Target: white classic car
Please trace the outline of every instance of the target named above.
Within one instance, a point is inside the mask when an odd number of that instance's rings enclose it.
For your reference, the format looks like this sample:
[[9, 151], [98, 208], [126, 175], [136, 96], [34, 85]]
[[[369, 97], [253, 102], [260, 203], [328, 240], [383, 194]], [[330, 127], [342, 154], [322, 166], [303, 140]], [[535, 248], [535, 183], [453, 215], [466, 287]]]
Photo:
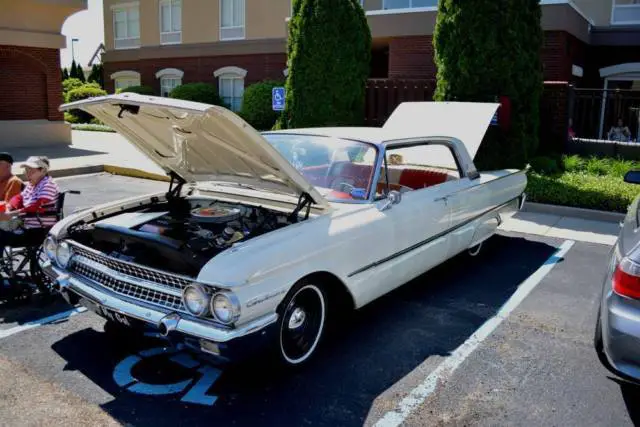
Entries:
[[117, 131], [165, 170], [172, 179], [167, 192], [135, 197], [72, 214], [56, 224], [44, 244], [49, 261], [43, 266], [69, 304], [82, 304], [106, 318], [108, 324], [152, 328], [177, 345], [212, 355], [223, 361], [242, 359], [264, 344], [287, 366], [303, 364], [314, 354], [331, 318], [342, 308], [357, 309], [463, 251], [477, 252], [483, 242], [495, 233], [502, 220], [521, 209], [526, 183], [525, 170], [502, 170], [478, 173], [473, 160], [498, 104], [417, 102], [400, 104], [382, 128], [325, 128], [285, 130], [259, 133], [233, 112], [217, 106], [134, 94], [118, 94], [65, 104], [60, 110], [83, 109]]

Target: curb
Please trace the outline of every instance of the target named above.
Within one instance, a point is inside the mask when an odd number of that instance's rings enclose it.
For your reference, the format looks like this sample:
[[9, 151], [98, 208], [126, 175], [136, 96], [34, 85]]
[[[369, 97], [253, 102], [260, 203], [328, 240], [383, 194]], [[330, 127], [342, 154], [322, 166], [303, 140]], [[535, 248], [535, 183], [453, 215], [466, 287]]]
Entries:
[[159, 181], [170, 182], [170, 178], [167, 176], [153, 173], [133, 168], [129, 168], [112, 165], [103, 165], [103, 171], [109, 173], [117, 175]]
[[525, 202], [522, 212], [541, 213], [569, 217], [579, 218], [589, 220], [616, 223], [623, 222], [626, 215], [622, 213], [604, 211], [580, 208], [545, 204], [529, 202]]

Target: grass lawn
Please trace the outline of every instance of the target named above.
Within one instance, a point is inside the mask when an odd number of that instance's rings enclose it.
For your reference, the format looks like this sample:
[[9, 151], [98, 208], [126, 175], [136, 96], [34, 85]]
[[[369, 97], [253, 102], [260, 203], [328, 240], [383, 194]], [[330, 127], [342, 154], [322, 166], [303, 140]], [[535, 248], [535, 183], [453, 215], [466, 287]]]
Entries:
[[628, 207], [640, 192], [640, 185], [627, 184], [623, 180], [624, 174], [631, 169], [640, 169], [640, 163], [615, 159], [582, 158], [578, 156], [564, 156], [558, 163], [550, 159], [535, 159], [531, 161], [532, 169], [528, 176], [527, 199], [533, 202], [601, 210], [625, 213]]

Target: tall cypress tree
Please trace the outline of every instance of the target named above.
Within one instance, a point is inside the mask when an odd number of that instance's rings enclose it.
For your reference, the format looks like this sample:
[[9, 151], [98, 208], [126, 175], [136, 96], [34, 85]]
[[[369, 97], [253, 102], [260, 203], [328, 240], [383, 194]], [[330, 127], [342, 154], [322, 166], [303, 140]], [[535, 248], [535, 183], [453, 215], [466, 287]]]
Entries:
[[496, 127], [490, 128], [476, 158], [480, 168], [524, 167], [528, 157], [534, 154], [538, 144], [539, 106], [543, 80], [540, 53], [542, 46], [541, 12], [538, 0], [440, 0], [434, 37], [435, 56], [437, 68], [437, 87], [434, 99], [440, 101], [459, 101], [496, 102], [500, 96], [507, 96], [511, 102], [511, 125], [507, 133]]
[[362, 122], [364, 115], [364, 106], [366, 81], [369, 75], [371, 52], [371, 35], [364, 11], [358, 0], [294, 0], [292, 17], [289, 22], [288, 53], [289, 72], [286, 83], [286, 106], [279, 124], [283, 127], [354, 125]]
[[77, 74], [77, 68], [75, 60], [72, 60], [71, 69], [70, 67], [70, 72], [69, 76], [72, 78], [79, 78]]
[[68, 68], [64, 67], [62, 69], [62, 77], [61, 75], [62, 81], [63, 81], [69, 78], [69, 74], [67, 69]]

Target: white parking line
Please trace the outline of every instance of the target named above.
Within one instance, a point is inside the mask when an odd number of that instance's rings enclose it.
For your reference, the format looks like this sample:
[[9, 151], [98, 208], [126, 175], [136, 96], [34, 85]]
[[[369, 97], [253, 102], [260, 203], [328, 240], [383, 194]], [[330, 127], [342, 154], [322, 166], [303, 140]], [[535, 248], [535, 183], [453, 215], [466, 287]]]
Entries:
[[57, 321], [66, 319], [72, 316], [86, 311], [86, 308], [82, 307], [78, 307], [70, 310], [46, 317], [41, 319], [28, 322], [27, 323], [4, 330], [0, 330], [0, 339], [3, 339], [15, 334], [31, 329], [47, 324], [53, 323]]
[[434, 392], [439, 382], [454, 372], [464, 361], [509, 315], [530, 293], [566, 254], [574, 244], [574, 241], [566, 240], [558, 249], [543, 265], [520, 285], [517, 290], [501, 308], [494, 317], [487, 320], [478, 330], [441, 362], [429, 376], [403, 399], [395, 410], [387, 412], [375, 425], [375, 427], [393, 427], [398, 426], [420, 405]]

